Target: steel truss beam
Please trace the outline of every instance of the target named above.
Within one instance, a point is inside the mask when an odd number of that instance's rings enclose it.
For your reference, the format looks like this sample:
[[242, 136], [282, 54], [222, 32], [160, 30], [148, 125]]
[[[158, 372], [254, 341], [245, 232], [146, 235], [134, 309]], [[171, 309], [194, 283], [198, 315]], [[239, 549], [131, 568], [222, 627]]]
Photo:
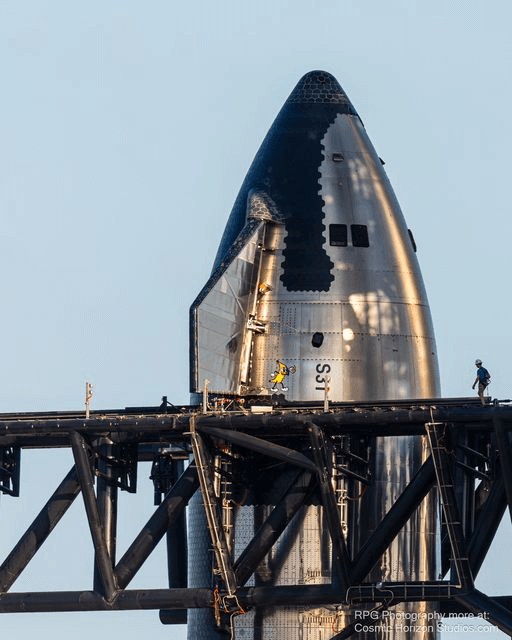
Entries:
[[352, 568], [352, 579], [355, 584], [362, 582], [408, 520], [435, 483], [435, 473], [431, 456], [424, 463], [411, 481], [404, 489], [382, 521], [363, 546], [354, 560]]
[[[182, 589], [126, 590], [119, 592], [111, 601], [93, 591], [81, 591], [34, 593], [9, 593], [0, 595], [0, 613], [27, 612], [120, 610], [135, 609], [162, 609], [205, 608], [213, 607], [214, 594], [212, 589], [188, 588]], [[244, 607], [255, 607], [268, 606], [339, 604], [343, 602], [345, 595], [331, 585], [293, 585], [272, 587], [244, 587], [237, 591], [238, 600]], [[401, 583], [383, 583], [378, 590], [375, 586], [352, 588], [350, 592], [353, 604], [368, 603], [378, 603], [389, 599], [389, 590], [393, 589], [395, 596], [395, 603], [405, 599], [409, 601], [436, 601], [453, 597], [460, 591], [450, 583], [419, 583], [414, 585]]]
[[[512, 514], [512, 449], [508, 433], [512, 428], [512, 407], [446, 406], [422, 406], [419, 400], [415, 406], [335, 407], [327, 414], [322, 409], [282, 408], [276, 415], [179, 413], [156, 415], [95, 415], [91, 419], [51, 417], [36, 425], [34, 419], [0, 419], [0, 447], [71, 447], [75, 464], [0, 567], [0, 612], [29, 611], [83, 611], [141, 609], [162, 609], [169, 621], [184, 622], [184, 609], [214, 607], [214, 589], [187, 589], [183, 569], [177, 563], [187, 556], [182, 526], [186, 505], [199, 488], [212, 509], [210, 528], [218, 533], [217, 565], [224, 561], [224, 595], [234, 594], [243, 608], [271, 606], [373, 605], [377, 609], [403, 602], [439, 601], [443, 611], [487, 612], [492, 622], [512, 636], [512, 597], [488, 597], [473, 588], [472, 576], [477, 575], [507, 505]], [[331, 481], [330, 447], [340, 447], [340, 436], [355, 436], [356, 441], [370, 434], [382, 437], [412, 434], [429, 433], [433, 452], [404, 490], [358, 554], [346, 548], [336, 496]], [[363, 581], [433, 486], [440, 491], [448, 540], [444, 547], [454, 559], [459, 585], [440, 580], [432, 582], [369, 584]], [[96, 573], [91, 591], [10, 593], [11, 587], [81, 491], [95, 552]], [[250, 587], [244, 586], [304, 505], [322, 504], [332, 545], [335, 580], [330, 585]], [[169, 455], [173, 464], [193, 449], [202, 473], [191, 463], [178, 478], [175, 470], [166, 488], [159, 478], [158, 493], [166, 496], [116, 565], [116, 542], [117, 490], [135, 490], [134, 482], [119, 481], [119, 470], [127, 461], [116, 460], [124, 446], [130, 448], [129, 473], [135, 479], [136, 459], [153, 460], [162, 455]], [[271, 499], [269, 492], [257, 495], [267, 501], [268, 515], [235, 563], [231, 558], [223, 522], [219, 478], [225, 477], [245, 495], [251, 492], [255, 471], [267, 473], [282, 487], [278, 497]], [[127, 586], [166, 533], [170, 535], [170, 589], [128, 590]], [[451, 442], [465, 455], [453, 467]], [[350, 624], [335, 639], [349, 638], [353, 631]], [[169, 443], [180, 448], [181, 456], [174, 459]], [[460, 517], [467, 505], [473, 505], [470, 517]], [[443, 434], [438, 427], [427, 424], [443, 422]], [[219, 467], [215, 460], [228, 461]], [[225, 454], [226, 442], [232, 453]]]
[[505, 490], [511, 521], [512, 521], [512, 450], [511, 450], [509, 434], [505, 427], [503, 420], [498, 416], [493, 417], [493, 422], [500, 458], [500, 463]]
[[477, 575], [484, 561], [502, 519], [506, 506], [506, 499], [505, 495], [503, 475], [500, 473], [493, 483], [489, 491], [488, 496], [482, 508], [468, 542], [468, 553], [473, 575]]
[[199, 485], [196, 466], [193, 462], [184, 471], [180, 477], [172, 487], [146, 524], [125, 553], [115, 568], [115, 576], [117, 584], [120, 589], [125, 589], [168, 530], [174, 525], [184, 512], [186, 506]]
[[302, 471], [295, 476], [282, 500], [278, 503], [256, 533], [252, 540], [238, 558], [235, 564], [236, 579], [240, 586], [244, 585], [270, 550], [296, 514], [304, 504], [312, 489], [312, 473], [308, 471]]
[[224, 441], [239, 445], [242, 447], [291, 464], [303, 468], [316, 472], [318, 467], [307, 457], [301, 453], [292, 449], [274, 443], [270, 443], [260, 438], [247, 434], [237, 432], [232, 430], [209, 427], [199, 427], [200, 431], [209, 435], [217, 437]]
[[465, 593], [455, 596], [455, 600], [459, 602], [466, 608], [468, 612], [478, 615], [482, 613], [488, 614], [488, 619], [505, 633], [512, 637], [512, 612], [500, 604], [494, 599], [489, 597], [475, 589], [469, 593]]
[[80, 485], [75, 466], [69, 472], [8, 556], [0, 567], [0, 592], [8, 591], [53, 530], [80, 492]]
[[205, 427], [236, 429], [248, 433], [255, 430], [259, 436], [300, 435], [304, 433], [304, 424], [310, 421], [329, 431], [363, 435], [370, 433], [375, 436], [412, 435], [424, 434], [424, 424], [433, 421], [444, 422], [483, 432], [492, 431], [494, 418], [502, 418], [506, 431], [512, 430], [512, 406], [489, 406], [483, 413], [480, 407], [470, 407], [471, 400], [466, 398], [462, 406], [446, 406], [441, 399], [433, 401], [415, 401], [413, 406], [406, 407], [404, 402], [388, 403], [383, 407], [379, 405], [359, 407], [356, 403], [345, 403], [339, 406], [332, 405], [329, 414], [319, 409], [286, 407], [273, 414], [224, 413], [199, 415], [193, 410], [188, 413], [164, 414], [140, 414], [132, 415], [126, 412], [97, 413], [86, 420], [82, 417], [54, 417], [38, 418], [36, 414], [18, 415], [14, 418], [0, 415], [0, 446], [18, 445], [35, 447], [68, 446], [70, 431], [77, 431], [92, 438], [110, 434], [122, 434], [126, 442], [143, 440], [159, 442], [159, 435], [163, 432], [172, 440], [182, 439], [184, 434], [190, 431], [190, 420], [193, 415], [198, 429]]

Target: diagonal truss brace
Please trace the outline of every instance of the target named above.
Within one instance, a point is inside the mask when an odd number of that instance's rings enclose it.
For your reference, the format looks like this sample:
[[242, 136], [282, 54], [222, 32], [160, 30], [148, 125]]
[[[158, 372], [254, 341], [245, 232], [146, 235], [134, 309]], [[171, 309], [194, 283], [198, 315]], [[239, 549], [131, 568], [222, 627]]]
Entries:
[[260, 438], [247, 434], [238, 432], [231, 430], [200, 426], [200, 431], [209, 435], [215, 436], [223, 440], [242, 447], [302, 468], [317, 472], [317, 467], [310, 459], [299, 452], [275, 443], [270, 443]]
[[254, 537], [237, 559], [235, 567], [237, 581], [240, 586], [244, 585], [256, 569], [259, 564], [267, 554], [304, 503], [311, 491], [313, 474], [306, 470], [299, 473], [292, 481], [285, 495], [272, 511], [256, 533]]
[[386, 514], [382, 521], [362, 547], [353, 562], [352, 573], [353, 584], [358, 584], [366, 577], [396, 536], [431, 489], [435, 482], [435, 472], [431, 455], [423, 464]]
[[186, 506], [198, 487], [199, 482], [195, 463], [191, 463], [174, 484], [156, 510], [115, 567], [115, 576], [119, 588], [125, 589], [168, 530], [184, 512]]
[[73, 466], [23, 535], [4, 561], [0, 567], [0, 592], [7, 592], [20, 575], [43, 544], [80, 492], [80, 486], [75, 466]]

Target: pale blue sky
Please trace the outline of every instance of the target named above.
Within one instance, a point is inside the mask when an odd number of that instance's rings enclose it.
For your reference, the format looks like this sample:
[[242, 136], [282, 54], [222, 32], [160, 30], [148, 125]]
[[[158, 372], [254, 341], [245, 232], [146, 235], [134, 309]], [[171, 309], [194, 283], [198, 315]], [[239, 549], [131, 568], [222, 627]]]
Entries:
[[[158, 403], [164, 393], [175, 403], [188, 400], [188, 307], [207, 278], [227, 216], [250, 163], [280, 107], [301, 76], [312, 69], [324, 69], [336, 76], [361, 116], [388, 173], [416, 241], [435, 326], [444, 395], [471, 396], [475, 357], [481, 357], [493, 376], [491, 392], [497, 398], [511, 398], [509, 325], [512, 304], [509, 292], [511, 219], [510, 196], [512, 5], [506, 0], [436, 0], [425, 2], [410, 0], [281, 0], [198, 2], [130, 1], [0, 0], [0, 209], [2, 216], [0, 351], [0, 412], [82, 408], [85, 379], [95, 383], [95, 409]], [[155, 613], [2, 616], [0, 629], [9, 636], [80, 640], [90, 635], [133, 640], [150, 631], [153, 638], [183, 639], [185, 630], [161, 626]], [[21, 499], [0, 498], [0, 549], [6, 549], [17, 534], [7, 518], [16, 512], [22, 530], [71, 464], [70, 452], [25, 455]], [[69, 588], [67, 577], [73, 574], [78, 588], [89, 588], [89, 542], [78, 501], [52, 544], [67, 561], [56, 567], [45, 552], [15, 590], [40, 587], [49, 565], [52, 588]], [[140, 497], [127, 499], [126, 528], [138, 529], [152, 505], [150, 485]], [[502, 560], [505, 543], [498, 545], [499, 573], [480, 587], [511, 592], [512, 560]], [[163, 586], [162, 558], [156, 559], [139, 586]], [[84, 553], [77, 559], [67, 541], [83, 539]], [[506, 637], [496, 632], [484, 634], [491, 639]]]

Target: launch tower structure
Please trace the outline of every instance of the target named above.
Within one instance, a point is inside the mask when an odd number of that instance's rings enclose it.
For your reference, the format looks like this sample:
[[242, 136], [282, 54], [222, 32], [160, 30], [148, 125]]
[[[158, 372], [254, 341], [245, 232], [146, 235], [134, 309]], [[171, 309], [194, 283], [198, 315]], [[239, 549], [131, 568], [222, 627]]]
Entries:
[[[436, 627], [445, 620], [439, 616], [472, 614], [512, 635], [512, 593], [485, 595], [474, 584], [506, 509], [512, 514], [511, 448], [512, 408], [508, 402], [489, 403], [482, 409], [477, 400], [465, 398], [368, 403], [332, 403], [326, 413], [322, 404], [275, 406], [265, 414], [219, 409], [212, 397], [206, 414], [196, 407], [144, 407], [110, 411], [92, 411], [88, 420], [83, 413], [20, 414], [0, 415], [0, 488], [6, 500], [15, 499], [25, 489], [20, 462], [27, 450], [44, 457], [50, 448], [69, 449], [71, 468], [38, 512], [12, 549], [3, 549], [0, 561], [0, 613], [84, 611], [160, 610], [160, 620], [167, 624], [185, 624], [191, 611], [207, 611], [211, 633], [230, 639], [231, 628], [249, 612], [268, 607], [332, 608], [333, 612], [352, 609], [353, 619], [334, 617], [334, 640], [353, 636], [365, 621], [358, 612], [373, 608], [380, 617], [394, 612], [399, 603], [429, 603], [438, 614], [429, 624]], [[353, 559], [341, 552], [335, 578], [318, 585], [304, 580], [288, 585], [254, 584], [262, 562], [282, 536], [293, 535], [293, 519], [306, 503], [322, 504], [326, 512], [326, 552], [339, 548], [337, 495], [318, 461], [324, 459], [333, 438], [346, 437], [368, 440], [370, 434], [381, 439], [427, 435], [430, 453]], [[230, 478], [234, 500], [257, 489], [252, 478], [264, 471], [286, 487], [259, 529], [249, 535], [245, 547], [228, 569], [232, 593], [217, 570], [209, 587], [187, 586], [186, 558], [187, 550], [184, 513], [194, 494], [202, 492], [195, 463], [179, 471], [192, 452], [191, 434], [194, 429], [201, 437], [204, 471], [214, 487], [213, 508], [222, 514], [218, 480], [220, 468], [216, 461], [236, 454], [240, 466]], [[89, 589], [29, 592], [16, 590], [16, 583], [36, 554], [44, 553], [44, 543], [79, 496], [84, 505], [94, 557]], [[418, 580], [374, 582], [371, 571], [432, 488], [439, 492], [442, 515], [440, 550], [440, 575], [429, 581]], [[116, 539], [120, 492], [135, 493], [142, 484], [141, 463], [151, 461], [156, 506], [127, 549], [117, 550]], [[163, 538], [167, 538], [169, 585], [149, 584], [144, 589], [130, 588], [133, 579]], [[364, 477], [361, 460], [349, 459], [345, 473]], [[84, 555], [83, 543], [77, 541], [76, 554]], [[15, 530], [17, 523], [3, 519], [4, 525]], [[58, 571], [59, 558], [50, 559]]]

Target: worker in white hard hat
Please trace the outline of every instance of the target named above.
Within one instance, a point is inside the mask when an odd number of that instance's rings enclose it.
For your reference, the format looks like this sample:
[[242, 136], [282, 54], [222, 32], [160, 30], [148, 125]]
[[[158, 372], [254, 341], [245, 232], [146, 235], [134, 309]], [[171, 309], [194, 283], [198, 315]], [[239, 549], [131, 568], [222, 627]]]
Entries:
[[475, 381], [472, 386], [473, 390], [478, 383], [478, 395], [480, 399], [482, 405], [485, 405], [484, 394], [485, 388], [489, 385], [490, 381], [490, 375], [487, 369], [482, 366], [482, 361], [479, 359], [475, 359], [475, 364], [477, 368], [477, 375]]

